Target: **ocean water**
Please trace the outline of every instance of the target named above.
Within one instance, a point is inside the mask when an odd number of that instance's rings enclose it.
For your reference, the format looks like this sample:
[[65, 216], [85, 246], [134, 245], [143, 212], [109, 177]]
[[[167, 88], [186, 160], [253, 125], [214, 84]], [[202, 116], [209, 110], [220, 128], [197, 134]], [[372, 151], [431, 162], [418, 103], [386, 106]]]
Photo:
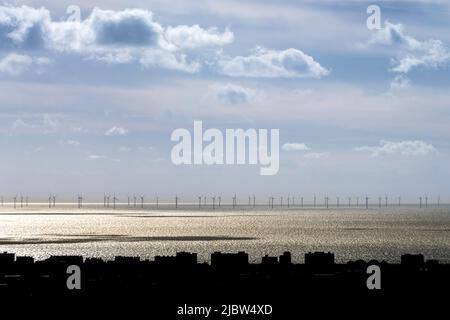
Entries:
[[450, 264], [450, 208], [432, 208], [422, 209], [410, 207], [375, 209], [310, 209], [270, 210], [263, 209], [219, 210], [197, 210], [193, 209], [165, 210], [135, 210], [75, 209], [69, 207], [48, 210], [44, 208], [22, 210], [0, 209], [0, 250], [43, 259], [51, 255], [79, 255], [112, 259], [116, 256], [138, 256], [151, 259], [156, 255], [172, 255], [179, 251], [198, 252], [199, 261], [208, 261], [210, 253], [217, 251], [230, 252], [245, 251], [249, 253], [251, 262], [259, 262], [263, 255], [279, 255], [286, 251], [291, 251], [294, 261], [302, 262], [304, 253], [310, 251], [330, 251], [335, 253], [337, 262], [359, 259], [369, 260], [373, 259], [398, 262], [403, 253], [423, 253], [426, 259], [436, 259]]

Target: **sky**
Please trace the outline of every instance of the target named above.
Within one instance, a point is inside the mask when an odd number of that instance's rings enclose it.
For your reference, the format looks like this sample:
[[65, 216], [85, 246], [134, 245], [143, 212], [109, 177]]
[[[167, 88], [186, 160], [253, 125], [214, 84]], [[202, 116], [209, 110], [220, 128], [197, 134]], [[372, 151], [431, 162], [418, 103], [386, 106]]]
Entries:
[[[425, 195], [450, 201], [450, 90], [450, 31], [450, 2], [437, 0], [395, 1], [346, 0], [342, 1], [247, 0], [149, 1], [134, 0], [59, 1], [6, 1], [0, 7], [0, 193], [8, 199], [17, 194], [26, 194], [35, 199], [44, 199], [51, 193], [70, 199], [78, 192], [93, 200], [101, 200], [104, 193], [116, 193], [120, 199], [130, 194], [171, 198], [175, 195], [190, 198], [200, 195], [256, 195], [260, 197], [288, 195], [311, 197], [315, 194], [333, 197], [401, 195], [412, 200]], [[193, 130], [194, 120], [201, 120], [205, 129], [280, 129], [280, 166], [277, 175], [261, 176], [256, 165], [174, 165], [171, 160], [171, 133], [178, 128]], [[378, 4], [380, 11], [380, 29], [369, 29], [367, 7]]]

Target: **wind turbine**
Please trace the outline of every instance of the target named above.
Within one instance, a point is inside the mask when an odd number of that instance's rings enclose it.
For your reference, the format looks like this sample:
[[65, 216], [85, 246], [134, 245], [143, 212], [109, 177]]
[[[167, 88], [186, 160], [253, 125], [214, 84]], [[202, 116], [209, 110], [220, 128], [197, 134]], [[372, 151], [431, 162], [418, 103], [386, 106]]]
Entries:
[[116, 200], [118, 200], [116, 197], [115, 193], [114, 192], [113, 199], [113, 208], [115, 211], [116, 207]]
[[200, 196], [198, 196], [198, 204], [199, 210], [201, 207], [201, 201], [202, 197]]
[[386, 209], [388, 206], [388, 197], [389, 196], [385, 195], [385, 205]]
[[419, 203], [420, 201], [419, 207], [422, 208], [422, 198], [420, 195], [419, 199]]
[[141, 209], [144, 209], [144, 196], [139, 197], [141, 198]]
[[128, 209], [130, 206], [130, 196], [128, 196], [127, 199]]
[[53, 195], [53, 207], [57, 206], [56, 205], [56, 195]]
[[175, 199], [175, 207], [177, 210], [178, 206], [178, 197], [176, 194]]
[[274, 206], [274, 197], [272, 196], [270, 197], [269, 198], [269, 208], [270, 206], [272, 210]]
[[218, 204], [220, 208], [221, 205], [221, 196], [219, 196], [218, 199], [219, 203]]
[[214, 195], [212, 198], [213, 206], [213, 210], [215, 210], [215, 204], [216, 198]]
[[369, 198], [366, 194], [365, 201], [365, 206], [367, 210], [368, 208], [368, 202]]
[[316, 206], [316, 195], [314, 195], [314, 209]]
[[22, 209], [23, 207], [23, 195], [21, 195], [20, 198], [20, 205]]
[[82, 208], [82, 203], [83, 199], [82, 195], [78, 195], [78, 208]]
[[253, 208], [257, 207], [256, 206], [256, 198], [254, 194], [253, 196]]
[[156, 208], [159, 209], [159, 198], [157, 195], [156, 200]]
[[428, 205], [428, 197], [426, 194], [425, 199], [425, 206], [427, 209]]
[[356, 205], [358, 209], [359, 205], [359, 197], [356, 197], [356, 199], [357, 205]]
[[16, 209], [16, 206], [17, 196], [14, 196], [13, 199], [14, 205], [14, 209]]
[[301, 198], [301, 206], [303, 209], [304, 204], [303, 195]]
[[351, 197], [348, 197], [348, 205], [350, 209], [351, 207]]

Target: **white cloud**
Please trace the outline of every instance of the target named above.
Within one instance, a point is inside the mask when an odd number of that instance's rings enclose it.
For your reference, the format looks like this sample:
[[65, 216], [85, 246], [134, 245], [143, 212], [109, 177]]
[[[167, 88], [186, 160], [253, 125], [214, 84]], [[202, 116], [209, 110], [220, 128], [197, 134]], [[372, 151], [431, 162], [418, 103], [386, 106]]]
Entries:
[[393, 90], [398, 90], [405, 89], [410, 87], [410, 80], [402, 75], [398, 75], [391, 81], [390, 85], [390, 89]]
[[0, 73], [5, 73], [12, 76], [17, 76], [26, 72], [31, 69], [35, 69], [39, 72], [40, 68], [49, 64], [50, 64], [50, 60], [44, 57], [39, 57], [35, 58], [27, 55], [18, 54], [14, 53], [11, 53], [1, 59], [0, 60]]
[[89, 154], [88, 159], [95, 160], [101, 159], [105, 159], [107, 157], [103, 156], [94, 154], [91, 155], [90, 156]]
[[187, 56], [184, 54], [168, 52], [161, 50], [147, 50], [142, 56], [139, 61], [142, 65], [147, 67], [154, 66], [159, 66], [170, 70], [174, 70], [183, 71], [189, 73], [194, 73], [200, 71], [200, 63], [194, 61], [192, 62], [188, 61]]
[[165, 38], [178, 49], [191, 49], [205, 47], [213, 45], [218, 46], [223, 46], [232, 43], [234, 39], [234, 35], [231, 31], [227, 29], [222, 33], [221, 33], [215, 28], [204, 29], [197, 25], [189, 26], [181, 25], [174, 27], [168, 27], [165, 32]]
[[286, 151], [307, 151], [311, 149], [303, 143], [285, 143], [284, 145], [283, 143], [282, 149]]
[[209, 95], [212, 95], [215, 100], [221, 103], [228, 105], [232, 105], [243, 104], [251, 102], [257, 100], [260, 94], [256, 91], [252, 89], [231, 83], [228, 83], [224, 85], [217, 85], [212, 87]]
[[329, 74], [328, 70], [324, 68], [310, 56], [297, 49], [292, 48], [280, 51], [261, 48], [256, 48], [251, 56], [239, 56], [232, 58], [223, 58], [219, 63], [220, 72], [226, 75], [236, 77], [252, 77], [275, 78], [280, 77], [291, 78], [295, 77], [306, 78], [320, 78]]
[[364, 146], [356, 148], [357, 151], [365, 151], [370, 152], [372, 156], [379, 156], [395, 154], [403, 155], [408, 156], [425, 156], [430, 154], [437, 153], [437, 149], [432, 145], [420, 140], [396, 142], [380, 140], [380, 146]]
[[30, 117], [24, 121], [21, 117], [14, 121], [11, 127], [11, 133], [23, 133], [46, 134], [52, 134], [56, 132], [60, 126], [60, 122], [52, 116], [48, 114], [44, 114], [37, 117]]
[[48, 114], [44, 114], [43, 117], [43, 129], [44, 133], [52, 133], [56, 132], [56, 131], [59, 126], [59, 122], [50, 115]]
[[322, 158], [330, 156], [329, 155], [329, 153], [325, 152], [310, 152], [305, 154], [304, 157], [308, 159], [318, 159]]
[[105, 133], [106, 136], [123, 136], [128, 134], [128, 130], [125, 129], [121, 127], [118, 127], [114, 126], [107, 130]]
[[13, 131], [20, 131], [34, 129], [36, 126], [33, 125], [24, 121], [24, 120], [20, 118], [16, 120], [15, 120], [12, 125], [11, 128]]
[[89, 58], [109, 63], [126, 63], [139, 62], [146, 66], [153, 66], [190, 72], [195, 72], [200, 69], [195, 61], [189, 61], [187, 54], [194, 49], [209, 47], [218, 47], [231, 43], [234, 38], [233, 33], [228, 29], [221, 33], [215, 27], [204, 29], [197, 25], [189, 26], [184, 25], [164, 27], [159, 23], [153, 20], [152, 12], [144, 9], [127, 9], [119, 11], [105, 10], [94, 8], [87, 18], [81, 21], [57, 21], [52, 19], [48, 10], [44, 8], [36, 9], [26, 6], [17, 7], [5, 6], [0, 6], [0, 49], [8, 49], [12, 50], [34, 48], [44, 48], [60, 52], [76, 53]]
[[371, 45], [394, 46], [400, 52], [397, 57], [392, 60], [395, 64], [391, 71], [402, 73], [407, 73], [413, 69], [420, 66], [429, 67], [438, 67], [447, 63], [450, 59], [450, 53], [442, 41], [433, 39], [421, 41], [409, 36], [404, 33], [404, 28], [402, 24], [393, 24], [387, 21], [386, 20], [384, 28], [374, 33], [367, 43]]
[[10, 6], [0, 6], [0, 48], [5, 49], [14, 49], [19, 47], [26, 49], [34, 49], [43, 47], [45, 40], [45, 25], [51, 20], [49, 11], [44, 8], [35, 9], [27, 6], [16, 7]]

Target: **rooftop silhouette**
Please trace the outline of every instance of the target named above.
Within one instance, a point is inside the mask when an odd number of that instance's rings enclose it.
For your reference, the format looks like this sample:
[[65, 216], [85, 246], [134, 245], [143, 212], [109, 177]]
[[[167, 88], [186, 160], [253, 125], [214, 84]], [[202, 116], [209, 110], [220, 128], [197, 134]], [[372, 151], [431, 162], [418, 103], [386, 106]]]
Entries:
[[[174, 256], [157, 256], [152, 260], [142, 260], [138, 257], [128, 257], [118, 256], [109, 261], [98, 258], [84, 258], [80, 256], [52, 256], [44, 260], [38, 261], [31, 257], [17, 256], [13, 253], [0, 253], [0, 295], [31, 296], [76, 295], [89, 296], [101, 293], [105, 295], [116, 294], [132, 295], [144, 292], [159, 292], [167, 289], [181, 291], [190, 288], [204, 292], [212, 291], [220, 287], [223, 291], [246, 290], [254, 291], [258, 288], [278, 288], [278, 290], [288, 290], [293, 287], [301, 288], [306, 291], [319, 288], [338, 291], [349, 290], [365, 293], [369, 292], [366, 286], [367, 275], [366, 270], [368, 265], [378, 265], [382, 273], [382, 290], [388, 292], [431, 290], [444, 287], [450, 283], [450, 265], [442, 264], [435, 260], [425, 260], [423, 255], [404, 254], [400, 264], [391, 264], [386, 262], [357, 260], [338, 265], [332, 252], [309, 252], [305, 254], [305, 264], [292, 264], [290, 252], [285, 252], [278, 257], [265, 255], [259, 263], [250, 263], [246, 252], [230, 253], [215, 252], [211, 254], [211, 263], [198, 263], [196, 253], [179, 252]], [[82, 273], [82, 288], [79, 292], [67, 290], [65, 280], [68, 276], [66, 270], [69, 265], [78, 265]], [[410, 281], [413, 273], [415, 281]]]

